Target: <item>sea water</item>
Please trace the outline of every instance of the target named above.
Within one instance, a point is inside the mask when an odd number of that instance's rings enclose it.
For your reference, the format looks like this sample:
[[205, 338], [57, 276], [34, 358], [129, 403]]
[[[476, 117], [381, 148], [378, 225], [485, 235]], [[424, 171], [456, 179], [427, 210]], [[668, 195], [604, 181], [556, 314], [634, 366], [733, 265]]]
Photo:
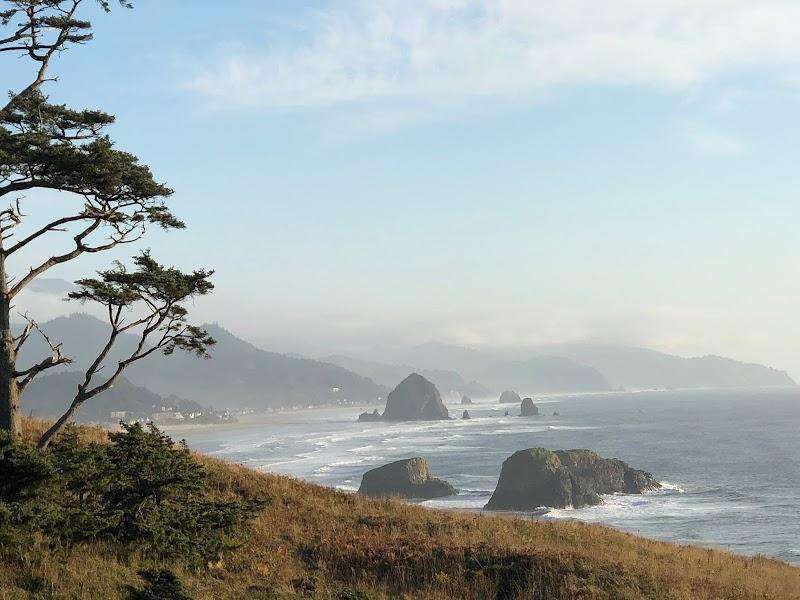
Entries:
[[[309, 481], [346, 490], [356, 490], [365, 471], [391, 461], [414, 456], [426, 457], [434, 476], [446, 479], [460, 491], [457, 496], [423, 502], [426, 506], [452, 509], [481, 510], [497, 484], [503, 460], [518, 450], [531, 447], [555, 449], [588, 448], [605, 457], [617, 457], [638, 468], [652, 472], [664, 485], [661, 490], [643, 495], [608, 495], [601, 506], [550, 511], [542, 518], [555, 519], [569, 518], [605, 524], [651, 538], [716, 547], [744, 554], [764, 554], [800, 565], [800, 389], [770, 389], [766, 390], [707, 390], [612, 393], [535, 397], [541, 415], [534, 417], [518, 417], [520, 407], [486, 399], [469, 406], [449, 402], [450, 415], [459, 419], [438, 422], [360, 423], [355, 420], [361, 409], [328, 409], [303, 412], [303, 422], [276, 426], [261, 424], [195, 431], [184, 435], [192, 448], [255, 468], [301, 477]], [[471, 420], [459, 420], [464, 408], [470, 411]]]

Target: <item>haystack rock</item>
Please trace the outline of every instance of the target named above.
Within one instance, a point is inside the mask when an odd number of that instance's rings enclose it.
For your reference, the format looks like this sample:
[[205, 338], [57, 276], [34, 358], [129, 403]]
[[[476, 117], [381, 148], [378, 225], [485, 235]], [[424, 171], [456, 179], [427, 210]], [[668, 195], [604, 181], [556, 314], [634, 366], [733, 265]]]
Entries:
[[510, 390], [505, 390], [501, 395], [499, 399], [499, 403], [520, 403], [521, 399], [519, 395], [515, 392]]
[[464, 410], [462, 415], [462, 419], [465, 420], [471, 419], [470, 415], [468, 410]]
[[468, 396], [466, 395], [462, 395], [461, 402], [462, 405], [472, 405], [473, 403], [472, 399]]
[[434, 498], [453, 495], [457, 493], [453, 486], [444, 480], [431, 477], [428, 465], [425, 459], [420, 457], [415, 457], [408, 459], [400, 460], [366, 472], [363, 477], [358, 493], [364, 495], [376, 497], [384, 497], [395, 496], [403, 498]]
[[571, 506], [575, 508], [602, 503], [601, 494], [625, 493], [638, 494], [661, 487], [659, 483], [650, 473], [632, 468], [619, 459], [606, 459], [589, 450], [563, 450], [554, 452], [543, 448], [531, 448], [517, 452], [504, 461], [497, 487], [485, 508], [491, 510], [534, 510], [541, 507], [563, 508]]
[[390, 421], [432, 420], [449, 419], [449, 413], [442, 401], [441, 396], [435, 385], [422, 376], [416, 373], [412, 373], [397, 386], [388, 396], [385, 410], [382, 419]]
[[538, 407], [534, 404], [532, 398], [524, 398], [521, 403], [521, 409], [520, 416], [526, 417], [529, 416], [537, 416], [539, 413]]

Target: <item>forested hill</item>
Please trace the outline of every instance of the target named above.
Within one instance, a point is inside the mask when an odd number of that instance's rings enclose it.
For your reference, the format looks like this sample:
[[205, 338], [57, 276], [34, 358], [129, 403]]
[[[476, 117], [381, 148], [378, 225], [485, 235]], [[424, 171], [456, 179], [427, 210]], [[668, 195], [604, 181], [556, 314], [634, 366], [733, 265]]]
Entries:
[[[111, 412], [124, 411], [126, 419], [140, 419], [150, 417], [152, 413], [161, 411], [162, 407], [183, 413], [207, 413], [208, 409], [195, 402], [175, 396], [164, 397], [132, 383], [126, 377], [121, 377], [112, 387], [83, 405], [75, 418], [81, 422], [112, 422], [120, 420], [111, 417]], [[73, 371], [42, 376], [34, 380], [26, 391], [24, 399], [24, 409], [26, 414], [31, 414], [35, 417], [56, 419], [66, 410], [83, 378], [82, 373]]]
[[[164, 397], [173, 394], [216, 409], [249, 407], [258, 408], [315, 405], [345, 402], [373, 402], [387, 393], [386, 389], [373, 381], [338, 366], [318, 361], [263, 351], [237, 337], [218, 325], [205, 325], [209, 332], [218, 342], [211, 350], [212, 359], [204, 360], [178, 351], [170, 357], [154, 356], [134, 364], [124, 374], [130, 381]], [[76, 361], [63, 371], [84, 368], [92, 360], [107, 338], [109, 328], [102, 321], [86, 314], [75, 314], [45, 323], [41, 326], [55, 342], [63, 342], [63, 352]], [[50, 354], [41, 338], [32, 336], [23, 349], [20, 364], [27, 364]], [[137, 338], [122, 335], [108, 361], [115, 361], [133, 348]]]

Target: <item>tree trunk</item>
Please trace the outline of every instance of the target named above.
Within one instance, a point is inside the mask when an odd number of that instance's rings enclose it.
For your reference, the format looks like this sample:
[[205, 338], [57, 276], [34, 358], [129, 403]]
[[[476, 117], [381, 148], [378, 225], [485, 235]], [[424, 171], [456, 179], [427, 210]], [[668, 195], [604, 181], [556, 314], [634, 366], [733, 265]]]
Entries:
[[3, 252], [0, 248], [0, 430], [4, 430], [21, 435], [21, 417], [19, 399], [19, 390], [15, 376], [16, 356], [14, 348], [14, 341], [10, 323], [10, 317], [11, 301], [8, 294], [8, 282]]
[[71, 421], [73, 417], [84, 401], [78, 396], [71, 404], [68, 410], [44, 433], [37, 444], [38, 450], [45, 450], [54, 438], [64, 427], [67, 423]]

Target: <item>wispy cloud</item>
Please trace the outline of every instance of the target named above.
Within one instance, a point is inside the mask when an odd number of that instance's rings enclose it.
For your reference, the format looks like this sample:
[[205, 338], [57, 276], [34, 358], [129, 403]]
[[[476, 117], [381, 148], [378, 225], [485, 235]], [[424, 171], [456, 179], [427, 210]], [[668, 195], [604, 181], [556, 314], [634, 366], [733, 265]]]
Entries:
[[795, 69], [800, 60], [800, 2], [790, 0], [609, 0], [600, 6], [595, 0], [352, 0], [333, 8], [304, 14], [302, 24], [284, 36], [270, 36], [268, 47], [226, 48], [200, 65], [186, 85], [214, 105], [237, 108], [301, 108], [349, 105], [383, 101], [420, 103], [490, 97], [525, 98], [551, 87], [566, 85], [638, 85], [680, 90], [742, 68]]
[[743, 155], [745, 151], [745, 146], [740, 140], [730, 134], [719, 131], [701, 123], [692, 122], [684, 124], [684, 129], [685, 137], [692, 150], [701, 155], [721, 158], [736, 157]]

